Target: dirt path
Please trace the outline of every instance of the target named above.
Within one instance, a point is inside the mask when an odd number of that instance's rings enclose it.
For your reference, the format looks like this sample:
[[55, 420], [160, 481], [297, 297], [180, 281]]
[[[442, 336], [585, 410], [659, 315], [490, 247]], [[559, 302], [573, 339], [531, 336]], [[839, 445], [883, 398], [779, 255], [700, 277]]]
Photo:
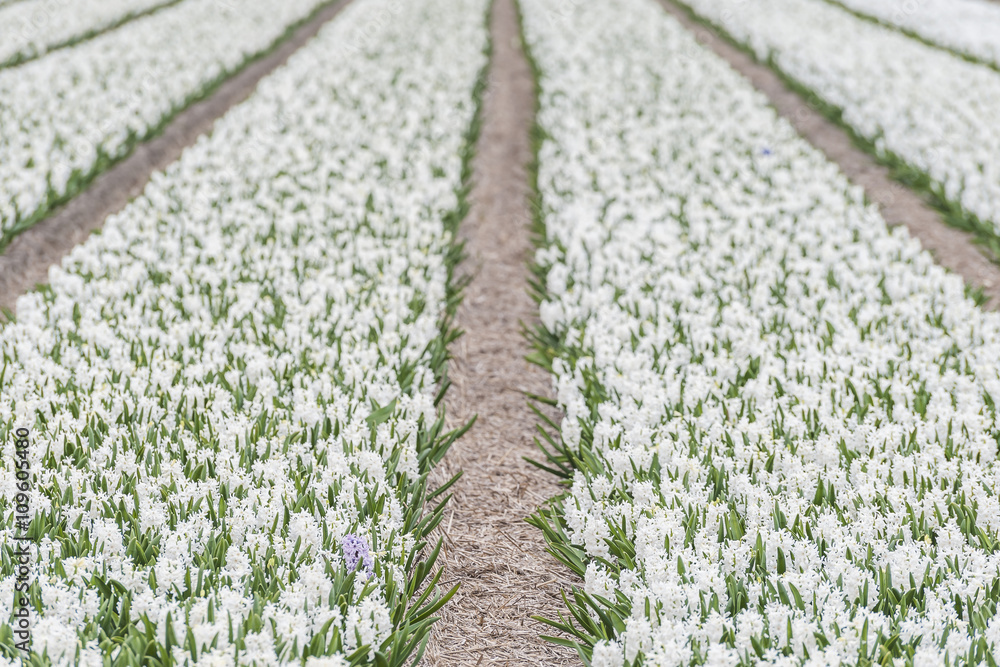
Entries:
[[60, 262], [63, 257], [101, 226], [106, 218], [124, 208], [127, 203], [142, 192], [151, 175], [176, 160], [185, 148], [191, 145], [202, 135], [210, 131], [215, 121], [232, 107], [248, 98], [262, 78], [283, 64], [351, 0], [341, 0], [324, 8], [312, 19], [300, 27], [272, 53], [251, 63], [221, 85], [214, 94], [182, 111], [159, 136], [137, 147], [130, 156], [100, 176], [85, 190], [51, 215], [15, 238], [0, 257], [0, 307], [14, 310], [17, 297], [39, 284], [47, 282], [49, 267]]
[[778, 113], [787, 119], [803, 137], [839, 166], [842, 172], [854, 183], [864, 188], [869, 200], [879, 204], [884, 219], [891, 226], [906, 225], [911, 235], [920, 240], [923, 247], [932, 253], [939, 264], [959, 275], [970, 285], [982, 287], [989, 300], [985, 307], [994, 310], [1000, 309], [1000, 267], [989, 260], [975, 243], [973, 235], [947, 225], [939, 213], [919, 195], [892, 179], [888, 170], [855, 145], [846, 133], [828, 120], [805, 99], [788, 88], [774, 72], [728, 42], [717, 32], [696, 21], [681, 7], [670, 0], [659, 0], [664, 9], [694, 34], [700, 43], [724, 59], [769, 98]]
[[532, 323], [537, 310], [527, 291], [528, 266], [531, 250], [527, 166], [532, 158], [529, 133], [533, 121], [534, 83], [519, 43], [517, 17], [513, 0], [495, 0], [492, 18], [493, 60], [483, 111], [483, 125], [474, 166], [473, 206], [461, 229], [468, 255], [459, 271], [473, 277], [458, 313], [457, 325], [466, 332], [455, 345], [449, 375], [454, 384], [447, 394], [446, 405], [453, 427], [478, 414], [477, 425], [458, 441], [433, 474], [439, 483], [464, 470], [438, 533], [446, 538], [441, 560], [449, 586], [460, 582], [461, 590], [442, 611], [442, 620], [435, 624], [425, 658], [427, 665], [579, 665], [576, 653], [541, 641], [538, 637], [547, 627], [529, 618], [533, 615], [556, 617], [563, 608], [558, 592], [571, 584], [566, 569], [546, 553], [540, 532], [522, 520], [561, 489], [552, 476], [529, 465], [520, 457], [534, 454], [533, 430], [538, 418], [529, 410], [523, 392], [551, 395], [549, 375], [523, 360], [529, 350], [521, 332], [521, 322]]

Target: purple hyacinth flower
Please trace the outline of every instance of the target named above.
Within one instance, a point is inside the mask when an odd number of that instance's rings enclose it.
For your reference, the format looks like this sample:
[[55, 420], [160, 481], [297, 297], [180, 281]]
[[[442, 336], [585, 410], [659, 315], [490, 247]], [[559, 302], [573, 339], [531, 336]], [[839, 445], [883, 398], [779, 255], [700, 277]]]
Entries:
[[369, 546], [363, 537], [352, 534], [346, 534], [342, 541], [342, 548], [346, 564], [348, 571], [354, 571], [361, 563], [366, 579], [372, 576], [374, 572], [374, 560]]

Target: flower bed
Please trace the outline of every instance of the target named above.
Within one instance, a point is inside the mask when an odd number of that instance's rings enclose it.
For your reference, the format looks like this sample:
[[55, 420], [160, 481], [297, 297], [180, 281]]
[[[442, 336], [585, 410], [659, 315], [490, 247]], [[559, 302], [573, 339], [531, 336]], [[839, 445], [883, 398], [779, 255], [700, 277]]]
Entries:
[[1000, 135], [991, 110], [1000, 106], [1000, 77], [996, 71], [926, 45], [889, 28], [877, 25], [819, 0], [767, 0], [747, 4], [739, 0], [683, 0], [697, 15], [722, 28], [736, 41], [776, 69], [820, 105], [829, 116], [847, 126], [877, 155], [896, 169], [899, 178], [934, 195], [952, 223], [980, 233], [996, 252], [1000, 252], [1000, 169], [994, 157], [1000, 153]]
[[136, 16], [178, 1], [174, 0], [77, 0], [71, 3], [66, 0], [31, 0], [0, 8], [0, 66], [8, 66], [40, 56], [52, 49], [71, 44], [121, 24]]
[[920, 38], [1000, 68], [1000, 6], [989, 0], [924, 0], [905, 2], [893, 0], [832, 0], [852, 10], [913, 33]]
[[0, 153], [4, 156], [0, 166], [0, 248], [15, 234], [37, 221], [58, 203], [75, 194], [108, 165], [128, 154], [135, 144], [157, 133], [176, 113], [203, 96], [254, 57], [266, 51], [328, 0], [189, 0], [135, 21], [107, 34], [18, 67], [0, 70]]
[[[164, 173], [156, 176], [142, 195], [51, 272], [51, 286], [20, 298], [16, 322], [0, 328], [0, 425], [3, 496], [14, 497], [15, 429], [28, 429], [34, 484], [30, 526], [17, 525], [13, 506], [4, 505], [0, 616], [10, 619], [16, 581], [11, 538], [24, 529], [35, 541], [31, 595], [33, 657], [41, 664], [120, 665], [275, 665], [409, 664], [421, 651], [435, 610], [447, 598], [431, 572], [437, 551], [425, 549], [424, 538], [441, 518], [440, 491], [426, 489], [426, 474], [458, 434], [445, 432], [439, 408], [451, 313], [458, 298], [450, 274], [459, 254], [451, 234], [463, 210], [465, 172], [486, 44], [484, 0], [367, 1], [354, 4]], [[4, 626], [0, 638], [7, 665], [19, 664], [10, 626]], [[364, 32], [356, 51], [342, 47]]]
[[901, 228], [890, 232], [859, 192], [767, 106], [767, 100], [669, 18], [653, 0], [609, 0], [600, 3], [524, 0], [525, 35], [540, 76], [539, 214], [545, 241], [536, 255], [542, 320], [534, 359], [552, 370], [564, 418], [542, 464], [568, 479], [568, 493], [534, 517], [558, 556], [586, 579], [584, 588], [570, 593], [566, 618], [548, 620], [576, 636], [582, 655], [596, 667], [630, 665], [989, 665], [1000, 659], [1000, 515], [997, 405], [1000, 401], [1000, 316], [981, 312], [958, 278], [943, 271]]

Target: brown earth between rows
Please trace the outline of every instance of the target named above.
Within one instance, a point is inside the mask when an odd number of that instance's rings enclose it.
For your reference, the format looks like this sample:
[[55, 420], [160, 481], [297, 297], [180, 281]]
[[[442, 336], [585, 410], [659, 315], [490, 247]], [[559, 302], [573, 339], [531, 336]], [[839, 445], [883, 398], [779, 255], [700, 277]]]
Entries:
[[[470, 255], [460, 269], [474, 277], [459, 312], [458, 325], [467, 332], [455, 346], [447, 408], [454, 427], [478, 413], [479, 420], [434, 473], [439, 484], [460, 469], [465, 471], [439, 532], [445, 539], [442, 561], [450, 584], [459, 583], [463, 586], [434, 629], [425, 659], [432, 665], [551, 665], [580, 664], [572, 652], [540, 643], [536, 634], [548, 630], [528, 618], [537, 614], [555, 618], [563, 609], [557, 592], [573, 583], [564, 569], [545, 553], [540, 534], [521, 520], [560, 489], [548, 475], [530, 467], [520, 457], [533, 454], [532, 429], [537, 420], [527, 409], [522, 393], [550, 394], [547, 375], [522, 360], [528, 349], [519, 334], [519, 321], [533, 322], [536, 309], [524, 290], [529, 249], [526, 167], [530, 159], [529, 131], [534, 94], [530, 71], [518, 43], [514, 0], [496, 0], [492, 23], [494, 50], [490, 90], [484, 108], [484, 127], [475, 168], [474, 207], [461, 229]], [[771, 71], [696, 22], [669, 0], [660, 0], [665, 9], [698, 37], [698, 41], [719, 55], [769, 97], [776, 110], [878, 204], [888, 225], [904, 224], [940, 264], [987, 292], [989, 308], [1000, 308], [1000, 269], [979, 250], [971, 235], [947, 226], [939, 214], [920, 196], [893, 180], [886, 169], [854, 145], [849, 137], [793, 92]]]
[[188, 146], [210, 131], [214, 123], [231, 108], [248, 98], [262, 78], [283, 64], [351, 1], [341, 0], [326, 7], [295, 31], [271, 53], [252, 62], [226, 81], [209, 97], [192, 105], [178, 115], [159, 136], [136, 147], [130, 156], [97, 178], [85, 191], [15, 238], [0, 257], [0, 307], [14, 311], [17, 297], [38, 285], [47, 282], [49, 267], [56, 264], [76, 246], [85, 241], [92, 232], [100, 228], [107, 217], [121, 210], [143, 190], [152, 174], [174, 162]]
[[[579, 665], [575, 653], [543, 642], [538, 636], [547, 627], [529, 618], [533, 614], [557, 615], [562, 608], [558, 592], [569, 587], [565, 569], [546, 553], [541, 534], [522, 520], [561, 489], [551, 477], [521, 460], [533, 452], [533, 428], [536, 421], [522, 392], [550, 395], [548, 374], [523, 360], [528, 351], [519, 323], [533, 321], [537, 312], [527, 292], [527, 264], [530, 254], [527, 166], [531, 158], [529, 130], [533, 121], [534, 83], [519, 44], [516, 12], [512, 0], [496, 0], [491, 23], [494, 55], [483, 107], [483, 127], [474, 168], [471, 212], [461, 230], [469, 254], [458, 273], [473, 276], [456, 323], [467, 332], [454, 347], [450, 375], [454, 384], [446, 400], [452, 427], [479, 413], [478, 423], [453, 449], [434, 475], [439, 484], [462, 468], [465, 472], [438, 532], [446, 538], [440, 562], [446, 566], [447, 586], [461, 581], [462, 587], [434, 627], [424, 662], [442, 665]], [[12, 241], [0, 258], [0, 306], [14, 310], [18, 296], [47, 281], [48, 270], [142, 191], [152, 174], [173, 162], [232, 107], [248, 98], [262, 78], [284, 63], [351, 0], [344, 0], [328, 7], [297, 31], [271, 54], [248, 65], [209, 97], [180, 113], [157, 138], [138, 146], [129, 157], [100, 176], [82, 193]]]
[[441, 612], [442, 619], [433, 628], [425, 659], [428, 665], [580, 665], [576, 652], [543, 642], [538, 635], [552, 630], [529, 617], [536, 614], [555, 618], [563, 608], [559, 594], [573, 583], [568, 570], [547, 554], [541, 532], [525, 523], [524, 518], [561, 490], [554, 477], [524, 462], [523, 455], [536, 456], [532, 438], [538, 418], [529, 410], [524, 393], [551, 395], [551, 380], [546, 372], [524, 361], [529, 351], [520, 324], [535, 322], [537, 309], [527, 290], [528, 264], [531, 254], [529, 193], [527, 169], [532, 157], [529, 133], [533, 122], [534, 81], [519, 43], [517, 15], [513, 0], [495, 0], [491, 23], [493, 54], [489, 84], [483, 107], [483, 126], [474, 166], [472, 208], [460, 230], [468, 255], [459, 272], [473, 277], [457, 316], [457, 326], [466, 332], [453, 347], [449, 376], [454, 383], [446, 396], [446, 407], [453, 427], [478, 414], [476, 425], [458, 441], [432, 475], [437, 484], [464, 470], [436, 536], [445, 537], [440, 564], [445, 567], [444, 585], [462, 584], [459, 593]]
[[[472, 208], [460, 231], [468, 253], [458, 272], [472, 277], [456, 321], [466, 334], [453, 346], [449, 375], [453, 383], [445, 402], [453, 428], [478, 414], [478, 421], [433, 473], [433, 482], [442, 483], [459, 470], [464, 470], [437, 534], [443, 537], [444, 586], [462, 585], [433, 628], [424, 662], [431, 665], [579, 665], [575, 652], [542, 642], [537, 635], [550, 632], [531, 615], [557, 616], [563, 609], [559, 594], [576, 581], [546, 551], [540, 532], [523, 522], [524, 517], [561, 490], [552, 477], [523, 461], [522, 456], [534, 456], [533, 435], [537, 418], [529, 411], [524, 393], [551, 395], [550, 377], [523, 359], [529, 351], [520, 324], [534, 322], [538, 313], [526, 289], [531, 248], [527, 169], [531, 159], [530, 130], [534, 105], [534, 83], [519, 42], [514, 0], [495, 0], [491, 20], [493, 59], [483, 109], [483, 128], [474, 165]], [[222, 85], [216, 93], [180, 114], [158, 138], [141, 146], [55, 214], [17, 237], [0, 258], [0, 306], [13, 308], [17, 296], [46, 279], [48, 269], [142, 191], [151, 174], [171, 163], [231, 107], [248, 97], [261, 78], [284, 62], [350, 1], [344, 0], [323, 10], [270, 55], [255, 62]], [[888, 171], [851, 143], [850, 138], [784, 85], [774, 73], [693, 20], [671, 0], [659, 0], [666, 10], [770, 98], [777, 111], [880, 205], [889, 225], [905, 224], [940, 263], [986, 291], [992, 308], [1000, 307], [1000, 269], [985, 258], [966, 233], [952, 228], [919, 196], [890, 179]]]
[[829, 121], [805, 99], [788, 88], [776, 73], [727, 41], [716, 31], [696, 21], [681, 7], [671, 0], [659, 0], [666, 11], [694, 35], [699, 43], [725, 60], [770, 99], [777, 112], [791, 123], [798, 133], [837, 164], [850, 181], [864, 189], [869, 200], [879, 205], [883, 218], [889, 226], [905, 225], [909, 231], [934, 257], [937, 263], [962, 277], [969, 285], [982, 288], [989, 300], [984, 308], [995, 310], [1000, 309], [1000, 267], [993, 263], [975, 243], [973, 235], [949, 226], [938, 212], [920, 195], [891, 178], [889, 170], [855, 145], [846, 132]]

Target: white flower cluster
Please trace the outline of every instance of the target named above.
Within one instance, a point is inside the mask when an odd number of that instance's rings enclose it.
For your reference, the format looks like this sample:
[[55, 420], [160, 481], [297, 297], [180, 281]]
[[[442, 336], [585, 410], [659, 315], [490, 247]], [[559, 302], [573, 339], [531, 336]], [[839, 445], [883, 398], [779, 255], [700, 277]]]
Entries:
[[1000, 78], [996, 71], [926, 45], [889, 28], [876, 25], [819, 0], [684, 0], [697, 14], [720, 26], [764, 61], [771, 59], [779, 70], [843, 113], [843, 121], [884, 154], [891, 154], [929, 176], [940, 196], [959, 204], [1000, 234], [1000, 133], [994, 110], [1000, 107]]
[[248, 60], [272, 46], [294, 24], [306, 18], [325, 0], [186, 0], [180, 4], [135, 21], [99, 37], [14, 68], [0, 69], [0, 222], [0, 240], [34, 222], [56, 200], [75, 193], [91, 176], [107, 167], [108, 162], [126, 155], [137, 142], [156, 132], [162, 124]]
[[177, 1], [173, 0], [30, 0], [0, 8], [0, 65], [39, 56], [52, 49], [114, 26], [136, 15]]
[[547, 241], [535, 258], [545, 274], [539, 343], [552, 364], [562, 421], [559, 460], [575, 457], [571, 490], [555, 514], [568, 548], [585, 559], [585, 589], [605, 616], [589, 611], [598, 630], [577, 629], [590, 640], [594, 666], [649, 665], [987, 665], [1000, 660], [1000, 469], [997, 465], [1000, 392], [1000, 316], [980, 311], [958, 278], [938, 267], [901, 228], [891, 232], [854, 186], [771, 110], [766, 99], [666, 15], [654, 0], [608, 0], [598, 3], [525, 0], [526, 41], [541, 73], [539, 182]]
[[834, 0], [850, 9], [912, 32], [931, 42], [987, 62], [1000, 65], [1000, 6], [989, 0]]
[[[0, 328], [0, 433], [26, 426], [31, 432], [38, 553], [33, 562], [41, 611], [33, 620], [33, 651], [61, 665], [147, 664], [152, 651], [160, 664], [197, 665], [357, 664], [400, 649], [386, 645], [416, 590], [405, 590], [419, 552], [420, 484], [442, 439], [435, 400], [445, 357], [443, 323], [455, 250], [445, 220], [459, 208], [463, 166], [486, 43], [484, 0], [368, 0], [353, 4], [164, 173], [156, 175], [143, 194], [50, 272], [51, 287], [19, 298], [16, 321]], [[13, 498], [12, 437], [3, 436], [0, 497]], [[10, 619], [15, 579], [5, 558], [0, 581], [0, 618]], [[15, 530], [9, 503], [0, 518], [5, 545]], [[360, 34], [378, 35], [353, 51], [342, 48]], [[346, 581], [346, 562], [360, 562], [354, 585]]]

